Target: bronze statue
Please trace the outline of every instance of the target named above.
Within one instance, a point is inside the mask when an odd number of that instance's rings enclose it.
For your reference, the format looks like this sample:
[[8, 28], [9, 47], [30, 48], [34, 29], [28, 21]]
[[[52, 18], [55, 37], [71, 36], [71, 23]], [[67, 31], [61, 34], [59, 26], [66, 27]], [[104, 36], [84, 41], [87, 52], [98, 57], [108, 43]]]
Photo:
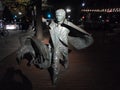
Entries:
[[60, 61], [64, 62], [63, 63], [64, 68], [67, 69], [69, 65], [68, 54], [68, 42], [74, 47], [77, 49], [81, 49], [85, 48], [89, 46], [93, 43], [93, 39], [91, 35], [92, 34], [90, 34], [81, 28], [77, 26], [71, 22], [66, 19], [66, 13], [64, 9], [59, 9], [55, 11], [56, 19], [57, 20], [50, 20], [52, 21], [48, 24], [47, 20], [44, 18], [42, 18], [42, 21], [46, 23], [49, 27], [50, 39], [48, 44], [44, 44], [43, 42], [32, 37], [30, 37], [26, 38], [24, 45], [19, 49], [17, 56], [18, 61], [22, 60], [25, 56], [27, 54], [29, 54], [31, 58], [28, 59], [30, 59], [30, 63], [28, 64], [33, 64], [38, 66], [38, 67], [43, 69], [52, 67], [52, 78], [53, 84], [56, 84], [57, 79], [60, 72]]

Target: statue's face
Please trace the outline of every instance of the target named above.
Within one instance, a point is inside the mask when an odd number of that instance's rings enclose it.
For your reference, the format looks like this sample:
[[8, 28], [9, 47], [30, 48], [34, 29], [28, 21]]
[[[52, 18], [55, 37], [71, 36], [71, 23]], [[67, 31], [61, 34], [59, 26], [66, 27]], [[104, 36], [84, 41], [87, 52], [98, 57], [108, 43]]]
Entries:
[[63, 15], [57, 14], [56, 13], [56, 18], [58, 22], [60, 22], [64, 20], [65, 19]]
[[56, 18], [58, 22], [62, 22], [65, 18], [65, 13], [61, 10], [57, 10], [56, 13]]

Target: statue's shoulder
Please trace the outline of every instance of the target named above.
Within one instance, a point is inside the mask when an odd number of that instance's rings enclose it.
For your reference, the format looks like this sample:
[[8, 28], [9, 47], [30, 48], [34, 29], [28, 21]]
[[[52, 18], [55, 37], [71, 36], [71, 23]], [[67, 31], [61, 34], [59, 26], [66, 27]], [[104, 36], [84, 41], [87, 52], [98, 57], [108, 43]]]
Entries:
[[52, 30], [53, 26], [54, 28], [56, 24], [54, 20], [51, 20], [51, 24], [50, 22], [49, 26]]

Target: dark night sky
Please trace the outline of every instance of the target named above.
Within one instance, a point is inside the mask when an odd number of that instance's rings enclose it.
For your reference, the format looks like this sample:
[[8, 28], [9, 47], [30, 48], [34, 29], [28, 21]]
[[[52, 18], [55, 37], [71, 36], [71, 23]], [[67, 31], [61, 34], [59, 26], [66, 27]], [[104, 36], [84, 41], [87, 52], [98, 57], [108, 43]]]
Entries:
[[[97, 8], [95, 9], [99, 8], [97, 9], [102, 8], [102, 9], [105, 8], [118, 8], [119, 7], [120, 9], [119, 1], [120, 3], [120, 0], [52, 0], [48, 0], [49, 3], [54, 4], [52, 5], [56, 8], [62, 8], [67, 9], [65, 8], [70, 7], [72, 10], [71, 15], [74, 15], [72, 17], [76, 18], [77, 20], [77, 16], [80, 16], [75, 14], [79, 14], [80, 7], [81, 8], [82, 8], [81, 5], [82, 2], [85, 1], [86, 2], [86, 6], [83, 8]], [[76, 13], [77, 11], [78, 13]]]
[[51, 3], [55, 5], [53, 6], [60, 7], [61, 7], [69, 5], [75, 7], [80, 7], [82, 2], [85, 1], [86, 3], [86, 7], [93, 8], [101, 8], [114, 7], [120, 7], [119, 3], [120, 1], [118, 0], [49, 0], [47, 1]]

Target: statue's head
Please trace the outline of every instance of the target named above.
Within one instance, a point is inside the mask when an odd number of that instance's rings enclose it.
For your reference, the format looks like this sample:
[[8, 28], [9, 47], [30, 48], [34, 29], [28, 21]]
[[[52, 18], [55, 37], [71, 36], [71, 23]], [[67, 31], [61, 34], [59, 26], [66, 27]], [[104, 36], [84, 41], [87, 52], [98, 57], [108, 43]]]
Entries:
[[66, 13], [64, 9], [57, 9], [55, 13], [57, 21], [62, 23], [66, 17]]

